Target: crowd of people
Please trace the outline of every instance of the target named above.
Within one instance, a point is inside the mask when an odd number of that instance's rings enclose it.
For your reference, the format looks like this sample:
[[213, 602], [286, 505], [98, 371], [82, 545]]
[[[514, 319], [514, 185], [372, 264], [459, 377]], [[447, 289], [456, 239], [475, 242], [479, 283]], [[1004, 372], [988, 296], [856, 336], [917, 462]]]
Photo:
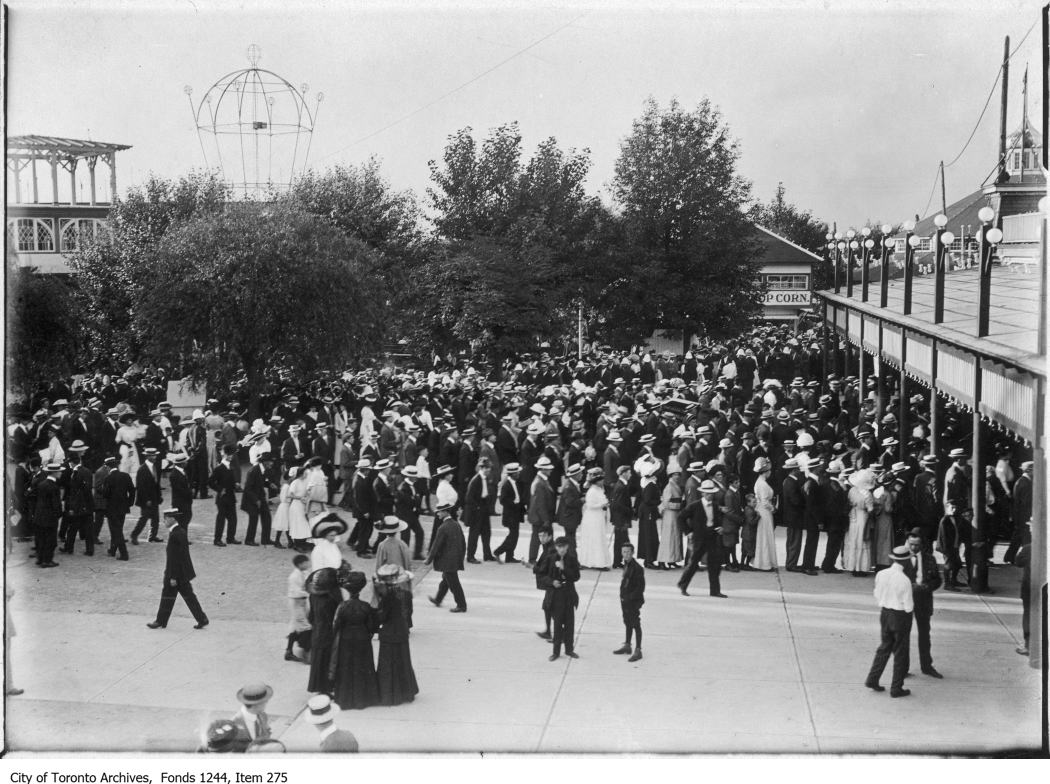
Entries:
[[[408, 652], [412, 570], [428, 563], [443, 576], [431, 602], [439, 606], [451, 592], [454, 612], [468, 611], [460, 574], [465, 564], [522, 562], [536, 573], [554, 652], [573, 656], [567, 591], [573, 569], [620, 569], [632, 563], [624, 617], [628, 651], [634, 634], [640, 659], [641, 627], [636, 617], [645, 570], [680, 570], [677, 586], [685, 596], [697, 571], [706, 570], [710, 596], [724, 598], [722, 573], [755, 570], [867, 577], [898, 562], [893, 553], [914, 537], [947, 591], [965, 588], [975, 572], [974, 552], [989, 559], [994, 541], [1009, 542], [1004, 561], [1012, 564], [1027, 541], [1033, 466], [1025, 447], [1005, 433], [991, 433], [987, 454], [969, 455], [971, 416], [940, 400], [938, 450], [932, 448], [929, 393], [901, 391], [899, 374], [886, 369], [880, 384], [868, 356], [867, 385], [845, 371], [857, 363], [844, 342], [822, 352], [817, 329], [797, 336], [788, 326], [758, 326], [733, 341], [702, 341], [683, 355], [619, 352], [595, 347], [582, 358], [527, 354], [496, 367], [464, 357], [435, 358], [432, 367], [412, 370], [378, 366], [335, 374], [301, 384], [276, 371], [260, 399], [236, 384], [180, 419], [164, 399], [168, 378], [163, 370], [143, 369], [116, 379], [97, 374], [54, 383], [8, 411], [9, 542], [31, 537], [40, 568], [56, 567], [55, 550], [73, 556], [78, 539], [91, 556], [108, 526], [108, 554], [127, 561], [126, 518], [139, 507], [130, 543], [156, 542], [165, 473], [172, 511], [188, 526], [196, 499], [215, 499], [214, 545], [272, 546], [297, 551], [288, 594], [294, 610], [285, 657], [300, 658], [309, 649], [311, 691], [329, 694], [344, 708], [409, 700], [417, 689]], [[973, 470], [984, 472], [985, 542], [973, 541], [971, 479]], [[375, 563], [373, 605], [359, 599], [368, 575], [348, 570], [340, 545]], [[779, 563], [774, 527], [786, 528], [786, 561]], [[379, 667], [372, 666], [371, 638], [380, 634]], [[895, 418], [905, 394], [906, 428]], [[247, 517], [243, 540], [237, 538], [242, 511]], [[528, 541], [519, 543], [519, 529], [529, 523]]]

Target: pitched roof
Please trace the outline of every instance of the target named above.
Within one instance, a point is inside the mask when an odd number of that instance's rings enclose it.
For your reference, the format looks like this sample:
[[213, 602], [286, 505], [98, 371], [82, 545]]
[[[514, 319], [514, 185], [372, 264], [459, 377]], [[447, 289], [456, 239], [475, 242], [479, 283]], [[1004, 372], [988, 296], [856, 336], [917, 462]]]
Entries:
[[37, 135], [8, 136], [7, 143], [8, 153], [19, 152], [49, 153], [53, 152], [66, 155], [91, 155], [130, 149], [131, 145], [127, 145], [95, 141]]
[[759, 230], [756, 234], [756, 238], [762, 243], [765, 249], [760, 259], [762, 263], [810, 265], [815, 261], [819, 262], [823, 259], [818, 255], [796, 244], [784, 237], [755, 222], [754, 227]]

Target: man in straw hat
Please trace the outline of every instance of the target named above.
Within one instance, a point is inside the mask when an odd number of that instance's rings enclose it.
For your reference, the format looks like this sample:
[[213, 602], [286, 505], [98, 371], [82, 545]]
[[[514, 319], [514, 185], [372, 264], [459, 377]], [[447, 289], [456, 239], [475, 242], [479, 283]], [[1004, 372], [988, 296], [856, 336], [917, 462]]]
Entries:
[[92, 514], [93, 510], [92, 479], [92, 472], [82, 464], [82, 455], [88, 449], [83, 441], [77, 440], [69, 448], [67, 458], [70, 466], [68, 475], [65, 500], [67, 526], [63, 552], [71, 555], [74, 551], [74, 547], [78, 534], [85, 542], [85, 553], [92, 557], [94, 553], [95, 535]]
[[320, 751], [328, 753], [355, 753], [359, 751], [358, 743], [353, 734], [348, 731], [341, 729], [334, 722], [340, 711], [338, 707], [328, 695], [322, 694], [311, 698], [307, 703], [304, 719], [307, 723], [314, 725], [319, 734]]
[[468, 611], [464, 592], [459, 579], [458, 572], [463, 570], [466, 547], [466, 542], [459, 522], [450, 514], [452, 507], [446, 503], [438, 503], [435, 510], [436, 514], [435, 526], [440, 524], [433, 535], [430, 551], [425, 563], [434, 565], [435, 570], [441, 572], [442, 577], [435, 596], [429, 598], [432, 604], [439, 607], [447, 592], [451, 591], [456, 604], [450, 612], [462, 613]]
[[271, 733], [268, 716], [265, 709], [274, 692], [271, 686], [261, 682], [244, 685], [237, 693], [237, 698], [241, 703], [241, 708], [230, 720], [237, 730], [231, 751], [244, 752], [253, 743], [270, 739]]
[[557, 524], [561, 526], [573, 552], [576, 552], [576, 532], [582, 522], [583, 508], [583, 496], [579, 482], [583, 469], [582, 465], [576, 464], [567, 467], [559, 495], [557, 506]]
[[162, 542], [158, 535], [159, 529], [159, 515], [162, 496], [160, 481], [159, 454], [158, 449], [149, 447], [143, 450], [143, 463], [139, 468], [135, 478], [136, 496], [136, 503], [140, 508], [140, 518], [131, 535], [132, 545], [139, 545], [138, 537], [144, 530], [147, 523], [150, 525], [148, 542]]
[[[908, 533], [906, 543], [910, 552], [910, 560], [904, 565], [904, 569], [913, 583], [914, 621], [917, 631], [920, 666], [923, 673], [938, 679], [944, 677], [933, 667], [930, 638], [930, 624], [934, 609], [933, 592], [942, 585], [941, 576], [933, 555], [924, 546], [921, 528], [914, 528]], [[905, 657], [907, 672], [910, 655]]]
[[493, 552], [493, 556], [498, 559], [503, 554], [505, 563], [519, 563], [514, 555], [518, 540], [520, 524], [523, 522], [526, 508], [523, 489], [519, 482], [521, 467], [519, 463], [509, 462], [504, 465], [505, 476], [500, 485], [498, 492], [498, 496], [502, 509], [502, 523], [508, 532], [503, 542]]
[[152, 629], [165, 628], [175, 604], [176, 596], [181, 594], [196, 621], [194, 629], [204, 629], [209, 623], [209, 619], [203, 611], [193, 590], [191, 582], [196, 576], [190, 555], [185, 528], [179, 524], [180, 513], [178, 509], [170, 508], [163, 511], [164, 520], [169, 532], [161, 600], [155, 620], [146, 625]]
[[552, 463], [545, 456], [539, 458], [535, 464], [536, 475], [532, 482], [529, 493], [528, 510], [527, 516], [532, 529], [527, 565], [531, 567], [535, 565], [540, 545], [538, 533], [541, 528], [551, 529], [555, 520], [556, 506], [556, 497], [549, 480], [550, 474], [554, 467]]
[[36, 483], [36, 500], [33, 518], [35, 534], [36, 565], [43, 568], [50, 568], [58, 566], [53, 558], [57, 543], [57, 534], [59, 522], [63, 512], [60, 490], [56, 481], [63, 471], [62, 463], [49, 463], [44, 466], [44, 477]]
[[688, 521], [692, 539], [692, 550], [688, 565], [677, 585], [683, 596], [688, 596], [687, 587], [698, 569], [700, 560], [706, 552], [710, 595], [719, 598], [728, 598], [721, 591], [719, 579], [722, 561], [721, 544], [722, 529], [719, 510], [716, 501], [718, 487], [711, 479], [704, 479], [699, 486], [697, 499], [691, 502], [682, 510], [681, 515]]
[[491, 465], [487, 459], [481, 457], [476, 466], [476, 473], [466, 484], [463, 509], [463, 522], [470, 530], [467, 546], [467, 562], [474, 564], [480, 563], [476, 558], [477, 546], [480, 539], [484, 561], [500, 561], [491, 553], [491, 517], [495, 512], [496, 489], [491, 477]]
[[912, 552], [906, 544], [893, 549], [890, 556], [892, 562], [889, 568], [879, 571], [875, 577], [874, 595], [880, 609], [881, 642], [876, 653], [864, 685], [877, 692], [885, 691], [885, 687], [879, 685], [879, 681], [892, 653], [894, 661], [890, 697], [906, 697], [911, 691], [902, 688], [907, 671], [910, 636], [914, 606], [912, 583], [904, 569], [904, 565], [912, 560]]

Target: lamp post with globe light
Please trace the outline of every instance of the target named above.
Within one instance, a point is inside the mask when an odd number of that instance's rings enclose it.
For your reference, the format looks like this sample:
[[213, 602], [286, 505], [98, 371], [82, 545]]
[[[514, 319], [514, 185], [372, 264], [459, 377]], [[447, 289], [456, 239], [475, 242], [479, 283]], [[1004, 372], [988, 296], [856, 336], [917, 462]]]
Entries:
[[855, 252], [859, 246], [854, 239], [856, 232], [851, 229], [846, 232], [847, 244], [847, 255], [846, 278], [847, 291], [846, 296], [851, 299], [853, 295], [853, 279]]
[[841, 232], [835, 232], [834, 237], [835, 268], [834, 271], [834, 287], [836, 295], [841, 292], [842, 273], [842, 260], [845, 244], [842, 240], [843, 236]]
[[870, 237], [871, 231], [869, 227], [866, 226], [861, 229], [861, 234], [863, 238], [862, 242], [861, 299], [864, 303], [868, 301], [869, 287], [869, 275], [870, 251], [874, 244]]
[[1003, 234], [1000, 228], [992, 226], [995, 216], [995, 212], [991, 207], [985, 206], [979, 210], [978, 217], [982, 224], [979, 234], [980, 261], [979, 274], [979, 302], [977, 326], [977, 337], [986, 337], [989, 333], [990, 294], [993, 248], [1002, 240]]
[[890, 258], [893, 252], [890, 236], [892, 228], [888, 223], [881, 226], [881, 265], [880, 288], [880, 307], [883, 308], [887, 307], [888, 301], [888, 288], [890, 272]]
[[904, 263], [904, 288], [903, 315], [910, 315], [912, 310], [912, 300], [915, 250], [921, 241], [914, 234], [915, 222], [910, 220], [904, 223], [905, 234]]
[[938, 324], [943, 323], [944, 317], [944, 288], [947, 259], [947, 246], [954, 242], [954, 234], [944, 229], [948, 221], [947, 217], [943, 213], [935, 216], [934, 223], [937, 228], [935, 235], [935, 273], [934, 310], [933, 323]]

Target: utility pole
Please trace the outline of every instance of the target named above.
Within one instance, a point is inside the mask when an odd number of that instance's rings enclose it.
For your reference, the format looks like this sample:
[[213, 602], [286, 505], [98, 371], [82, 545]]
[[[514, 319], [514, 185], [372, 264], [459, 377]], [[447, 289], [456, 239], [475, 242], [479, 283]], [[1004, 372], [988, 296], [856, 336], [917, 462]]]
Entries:
[[1008, 73], [1009, 69], [1010, 39], [1006, 35], [1004, 43], [1004, 56], [1002, 68], [1003, 83], [1002, 88], [1001, 116], [1000, 129], [1000, 147], [999, 170], [996, 181], [998, 183], [1005, 183], [1009, 178], [1006, 169], [1006, 161], [1007, 151], [1006, 146], [1007, 118]]

